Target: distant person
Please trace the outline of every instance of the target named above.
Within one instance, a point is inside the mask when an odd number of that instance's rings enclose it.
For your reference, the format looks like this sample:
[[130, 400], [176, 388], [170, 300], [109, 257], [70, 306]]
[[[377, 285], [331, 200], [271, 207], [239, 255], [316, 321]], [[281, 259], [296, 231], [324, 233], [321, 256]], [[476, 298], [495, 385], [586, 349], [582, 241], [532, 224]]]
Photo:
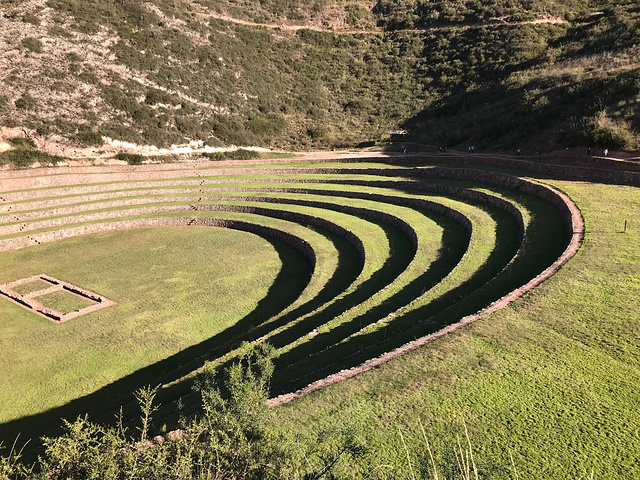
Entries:
[[473, 144], [471, 147], [471, 153], [474, 153], [475, 149], [475, 147]]
[[419, 150], [419, 148], [417, 145], [415, 148], [415, 153], [417, 154]]
[[591, 147], [589, 146], [587, 149], [587, 155], [590, 155], [591, 151]]
[[518, 149], [517, 148], [516, 155], [520, 155], [521, 151], [522, 150]]
[[608, 150], [606, 147], [604, 150], [604, 155], [605, 157], [608, 156], [609, 151]]
[[444, 153], [447, 153], [447, 146], [444, 146]]

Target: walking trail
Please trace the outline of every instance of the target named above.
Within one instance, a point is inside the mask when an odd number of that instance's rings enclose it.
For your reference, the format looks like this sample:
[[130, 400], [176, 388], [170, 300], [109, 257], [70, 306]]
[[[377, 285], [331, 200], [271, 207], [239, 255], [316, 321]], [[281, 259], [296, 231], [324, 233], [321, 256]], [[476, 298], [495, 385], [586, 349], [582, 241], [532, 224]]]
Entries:
[[295, 25], [280, 23], [259, 23], [237, 18], [224, 14], [209, 12], [199, 12], [197, 15], [202, 18], [210, 18], [241, 25], [284, 31], [290, 31], [295, 32], [301, 30], [309, 30], [321, 32], [329, 32], [341, 35], [370, 34], [378, 35], [382, 33], [398, 33], [421, 32], [440, 30], [448, 30], [456, 28], [464, 30], [473, 28], [488, 27], [510, 26], [530, 24], [563, 24], [568, 22], [560, 17], [550, 16], [545, 16], [535, 19], [515, 22], [507, 21], [504, 17], [498, 18], [488, 22], [444, 25], [439, 25], [427, 27], [420, 27], [409, 29], [401, 29], [387, 30], [378, 27], [370, 29], [357, 29], [339, 28], [311, 25]]

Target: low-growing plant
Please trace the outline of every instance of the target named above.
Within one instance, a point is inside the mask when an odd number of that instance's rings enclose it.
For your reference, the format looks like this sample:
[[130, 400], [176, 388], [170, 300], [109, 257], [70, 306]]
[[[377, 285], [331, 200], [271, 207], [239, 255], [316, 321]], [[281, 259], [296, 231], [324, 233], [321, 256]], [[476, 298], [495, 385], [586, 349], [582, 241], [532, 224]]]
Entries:
[[207, 158], [211, 160], [217, 161], [226, 160], [247, 160], [260, 158], [260, 154], [253, 150], [243, 149], [241, 148], [236, 150], [227, 152], [211, 152], [203, 153], [202, 155]]
[[176, 103], [173, 98], [172, 95], [159, 89], [152, 88], [147, 91], [145, 99], [145, 103], [149, 105], [154, 105], [159, 103], [168, 104], [174, 104]]
[[117, 160], [126, 161], [130, 165], [142, 165], [144, 158], [142, 155], [122, 152], [118, 152], [115, 157]]
[[592, 117], [584, 118], [583, 123], [584, 127], [583, 132], [584, 139], [587, 144], [605, 148], [624, 149], [629, 149], [635, 146], [634, 135], [631, 131], [628, 124], [623, 121], [617, 121], [610, 118], [606, 111], [601, 111]]
[[[157, 409], [154, 401], [157, 389], [149, 387], [139, 389], [136, 395], [141, 411], [139, 425], [133, 433], [121, 421], [114, 427], [98, 425], [81, 416], [73, 422], [64, 421], [65, 433], [59, 437], [44, 438], [46, 451], [33, 469], [21, 465], [15, 455], [0, 461], [0, 473], [15, 479], [32, 478], [56, 480], [77, 480], [89, 478], [141, 478], [185, 478], [200, 479], [223, 478], [266, 479], [319, 479], [330, 474], [336, 466], [358, 457], [363, 450], [353, 434], [338, 434], [321, 430], [315, 437], [316, 441], [303, 444], [289, 432], [276, 429], [270, 421], [272, 413], [267, 404], [269, 382], [274, 369], [271, 360], [273, 349], [263, 345], [250, 350], [227, 370], [222, 391], [215, 370], [206, 366], [194, 384], [201, 396], [204, 413], [193, 420], [182, 419], [183, 429], [175, 431], [158, 441], [154, 434], [153, 416]], [[321, 456], [312, 453], [320, 449], [327, 454]], [[30, 477], [34, 468], [38, 471]]]
[[82, 145], [88, 146], [95, 145], [102, 145], [103, 142], [101, 133], [92, 129], [89, 125], [81, 125], [79, 128], [77, 133], [73, 136], [73, 140]]
[[22, 110], [33, 110], [38, 107], [38, 103], [36, 99], [27, 92], [15, 101], [15, 107]]
[[48, 154], [38, 150], [32, 149], [16, 148], [18, 149], [13, 149], [0, 153], [0, 164], [9, 164], [19, 168], [24, 168], [29, 166], [36, 162], [48, 164], [55, 164], [63, 160], [61, 157]]
[[24, 23], [29, 23], [33, 25], [39, 26], [41, 22], [38, 16], [32, 13], [26, 13], [23, 18]]
[[25, 137], [14, 137], [7, 139], [7, 142], [15, 148], [22, 148], [33, 149], [37, 147], [34, 142], [31, 138]]
[[26, 37], [21, 42], [22, 46], [28, 50], [34, 53], [42, 53], [43, 49], [43, 44], [39, 39], [32, 37]]

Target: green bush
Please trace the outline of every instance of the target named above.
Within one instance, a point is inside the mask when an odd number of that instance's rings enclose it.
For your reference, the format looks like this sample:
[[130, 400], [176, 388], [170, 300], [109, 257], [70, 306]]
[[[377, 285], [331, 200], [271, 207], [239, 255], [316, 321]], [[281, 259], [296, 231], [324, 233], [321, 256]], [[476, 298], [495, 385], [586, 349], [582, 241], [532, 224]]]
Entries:
[[583, 119], [584, 129], [584, 139], [587, 144], [604, 148], [619, 149], [630, 149], [635, 147], [634, 136], [625, 122], [612, 120], [608, 115], [606, 111], [601, 111], [592, 117]]
[[143, 155], [120, 152], [114, 157], [118, 160], [125, 161], [130, 165], [141, 165], [144, 159]]
[[37, 53], [42, 53], [43, 49], [43, 44], [38, 38], [28, 37], [23, 39], [21, 43], [23, 47], [32, 52]]
[[55, 164], [63, 160], [61, 157], [49, 155], [50, 154], [33, 149], [16, 148], [0, 153], [0, 164], [10, 164], [20, 168], [24, 168], [29, 166], [36, 162], [46, 164], [50, 163]]
[[38, 106], [37, 100], [28, 93], [24, 93], [20, 98], [15, 101], [15, 107], [22, 110], [35, 110]]
[[101, 133], [95, 131], [89, 128], [82, 128], [72, 137], [76, 142], [82, 145], [87, 146], [102, 145], [103, 143], [102, 137]]
[[166, 92], [156, 89], [152, 88], [147, 91], [145, 99], [145, 103], [149, 105], [153, 105], [161, 103], [164, 104], [177, 104], [173, 99], [172, 95]]
[[225, 152], [221, 152], [203, 153], [202, 155], [207, 158], [211, 160], [217, 161], [226, 160], [247, 160], [260, 158], [260, 154], [253, 150], [243, 149], [241, 148], [234, 151]]
[[36, 15], [32, 13], [26, 13], [23, 18], [24, 23], [29, 23], [34, 25], [39, 26], [41, 22], [37, 15]]
[[31, 138], [23, 137], [15, 137], [7, 139], [7, 142], [15, 148], [30, 149], [35, 149], [36, 147], [35, 143]]
[[291, 432], [283, 431], [272, 423], [273, 411], [267, 404], [270, 380], [273, 372], [272, 348], [261, 345], [252, 349], [227, 369], [222, 390], [215, 370], [206, 364], [199, 374], [193, 387], [201, 396], [202, 414], [191, 420], [182, 419], [182, 430], [175, 432], [174, 439], [157, 443], [152, 442], [154, 431], [153, 417], [157, 409], [154, 403], [157, 390], [149, 387], [138, 390], [136, 395], [141, 411], [137, 431], [130, 431], [121, 424], [111, 427], [91, 423], [86, 417], [65, 423], [63, 436], [44, 438], [45, 452], [38, 460], [35, 476], [12, 455], [0, 461], [0, 472], [13, 479], [82, 480], [89, 478], [136, 479], [285, 479], [296, 480], [330, 478], [333, 470], [357, 459], [365, 451], [355, 431], [345, 429], [341, 432], [323, 429], [302, 440]]

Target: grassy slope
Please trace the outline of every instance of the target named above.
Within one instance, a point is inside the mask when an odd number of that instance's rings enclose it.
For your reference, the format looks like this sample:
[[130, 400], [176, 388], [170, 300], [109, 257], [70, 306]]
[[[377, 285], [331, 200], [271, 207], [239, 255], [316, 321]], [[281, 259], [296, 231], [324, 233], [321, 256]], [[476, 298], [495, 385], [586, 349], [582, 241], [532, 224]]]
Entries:
[[[457, 436], [463, 434], [462, 420], [466, 421], [483, 478], [513, 478], [508, 451], [512, 452], [521, 478], [583, 478], [593, 471], [596, 478], [638, 478], [640, 466], [637, 462], [640, 396], [636, 388], [640, 379], [639, 306], [637, 299], [640, 292], [640, 192], [637, 188], [553, 181], [576, 201], [585, 216], [587, 232], [583, 249], [559, 274], [513, 305], [465, 329], [376, 370], [278, 409], [278, 420], [286, 427], [308, 432], [321, 424], [360, 424], [370, 452], [361, 465], [349, 465], [347, 475], [377, 467], [378, 475], [407, 476], [406, 458], [398, 434], [399, 427], [409, 443], [414, 466], [427, 458], [417, 419], [424, 424], [442, 474], [448, 465], [456, 464], [452, 452]], [[631, 225], [626, 234], [620, 233], [627, 218]]]
[[44, 272], [101, 294], [116, 301], [117, 305], [61, 325], [56, 325], [5, 300], [0, 301], [0, 322], [4, 334], [1, 357], [0, 402], [3, 406], [0, 421], [38, 412], [91, 391], [132, 371], [159, 360], [212, 336], [250, 313], [272, 284], [281, 267], [278, 254], [270, 243], [254, 235], [225, 229], [191, 228], [188, 233], [179, 228], [163, 228], [101, 234], [0, 254], [1, 283]]
[[[439, 463], [452, 465], [451, 451], [456, 434], [461, 432], [460, 418], [466, 418], [483, 475], [487, 478], [508, 478], [509, 448], [522, 475], [532, 478], [579, 478], [594, 469], [600, 477], [636, 478], [640, 470], [632, 453], [638, 449], [637, 395], [639, 343], [637, 296], [640, 290], [639, 251], [640, 195], [637, 188], [566, 182], [551, 182], [569, 193], [581, 207], [587, 223], [587, 236], [583, 249], [559, 274], [514, 305], [462, 331], [370, 373], [277, 410], [284, 429], [290, 427], [303, 432], [313, 430], [317, 424], [363, 424], [363, 435], [371, 451], [361, 462], [345, 466], [347, 479], [357, 470], [368, 473], [375, 466], [380, 474], [390, 470], [400, 477], [408, 471], [398, 435], [398, 426], [409, 440], [416, 464], [425, 453], [419, 441], [418, 417], [424, 422]], [[631, 222], [627, 234], [620, 233], [625, 218]], [[57, 275], [40, 267], [23, 275], [44, 272]], [[21, 368], [30, 368], [27, 361], [20, 361]], [[345, 174], [334, 178], [355, 178]], [[75, 281], [59, 273], [62, 279]]]
[[[0, 20], [8, 33], [7, 42], [17, 48], [10, 58], [13, 71], [2, 79], [8, 92], [0, 100], [0, 124], [29, 126], [44, 134], [60, 133], [78, 143], [96, 143], [102, 134], [123, 140], [164, 145], [195, 138], [213, 144], [256, 144], [300, 148], [324, 148], [380, 139], [390, 128], [405, 126], [413, 132], [414, 139], [425, 143], [455, 145], [470, 142], [481, 148], [553, 147], [587, 143], [616, 146], [598, 127], [621, 132], [616, 142], [630, 149], [637, 144], [638, 119], [638, 8], [631, 2], [603, 2], [589, 7], [581, 2], [534, 2], [528, 5], [528, 17], [543, 11], [575, 18], [569, 24], [440, 29], [431, 31], [337, 35], [330, 32], [265, 30], [207, 18], [189, 11], [184, 4], [156, 0], [157, 11], [137, 0], [127, 0], [119, 7], [95, 0], [51, 0], [52, 10], [28, 10], [6, 0], [0, 6], [17, 17]], [[490, 16], [511, 15], [518, 5], [479, 3], [454, 7], [450, 21], [443, 16], [436, 23], [486, 21]], [[311, 21], [313, 5], [289, 3], [280, 16], [293, 19], [302, 7], [302, 18]], [[605, 9], [605, 17], [588, 21], [581, 15], [593, 8]], [[429, 24], [430, 13], [424, 12], [404, 26]], [[0, 161], [24, 161], [15, 152], [1, 156]], [[41, 53], [30, 44], [28, 38], [43, 38]], [[334, 2], [325, 2], [320, 10], [342, 8]], [[24, 20], [28, 13], [41, 19], [38, 25]], [[283, 6], [275, 2], [261, 4], [265, 10]], [[402, 8], [416, 6], [419, 2], [403, 2]], [[249, 13], [256, 2], [243, 3]]]

